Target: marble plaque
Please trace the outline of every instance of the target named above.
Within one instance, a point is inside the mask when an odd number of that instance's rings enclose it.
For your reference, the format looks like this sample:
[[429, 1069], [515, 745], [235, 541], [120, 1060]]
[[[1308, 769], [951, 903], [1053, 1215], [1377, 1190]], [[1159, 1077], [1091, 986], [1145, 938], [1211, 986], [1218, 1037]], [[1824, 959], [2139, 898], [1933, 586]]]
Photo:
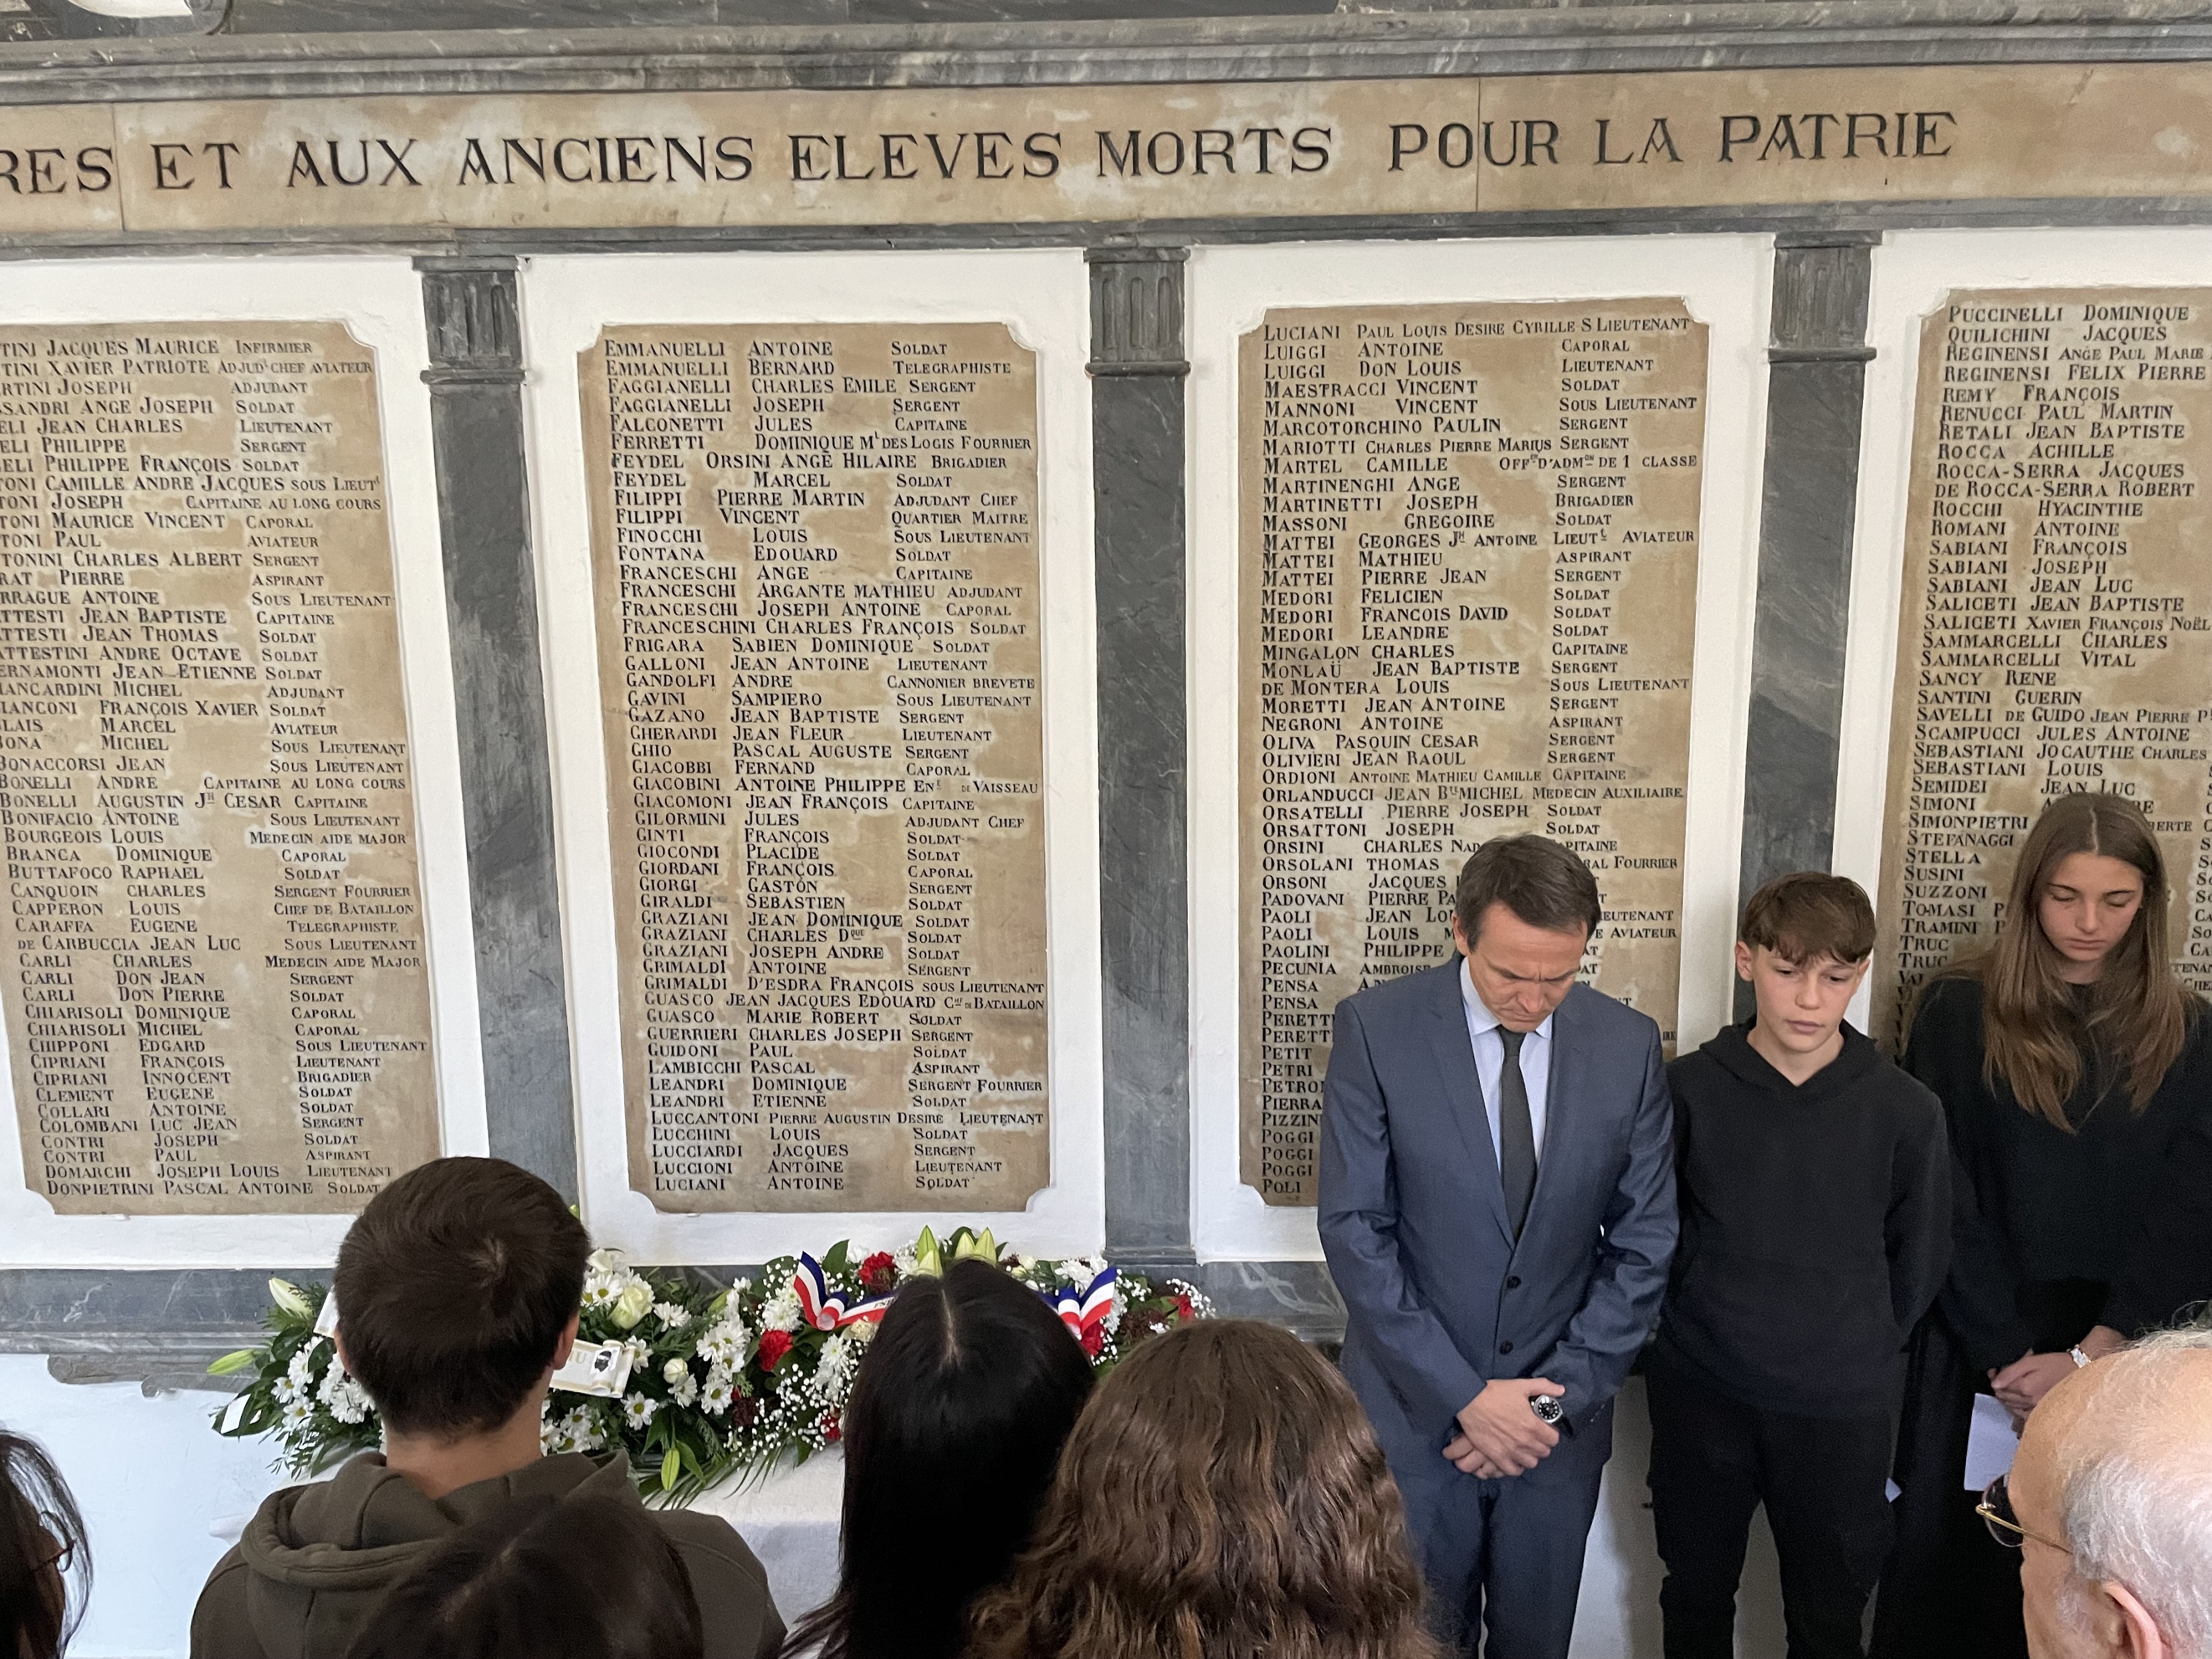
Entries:
[[1991, 938], [2020, 842], [2047, 800], [2078, 790], [2120, 792], [2139, 801], [2158, 832], [2177, 896], [2170, 939], [2184, 979], [2212, 990], [2212, 925], [2204, 884], [2212, 852], [2212, 599], [2203, 569], [2212, 514], [2198, 489], [2212, 430], [2212, 289], [2081, 289], [1956, 291], [1922, 326], [1879, 915], [1874, 1030], [1899, 1042], [1915, 991], [1930, 973]]
[[2212, 193], [2212, 66], [2203, 63], [1957, 64], [1362, 80], [1194, 81], [1190, 83], [701, 90], [155, 101], [0, 109], [0, 233], [68, 236], [405, 226], [485, 228], [1050, 224], [1868, 202], [2196, 197]]
[[356, 1212], [392, 1177], [440, 1153], [439, 1117], [374, 360], [340, 323], [222, 322], [0, 328], [0, 819], [8, 868], [3, 1006], [27, 1182], [63, 1213], [209, 1214]]
[[1049, 1177], [1036, 379], [1033, 356], [1000, 324], [611, 326], [581, 361], [618, 933], [631, 1182], [669, 1211], [1018, 1211]]
[[1597, 873], [1607, 911], [1583, 964], [1586, 979], [1651, 1015], [1674, 1040], [1706, 374], [1706, 330], [1674, 298], [1572, 303], [1393, 306], [1273, 311], [1240, 344], [1242, 1176], [1272, 1204], [1313, 1203], [1322, 1082], [1335, 1003], [1360, 988], [1449, 960], [1452, 884], [1473, 848], [1494, 836], [1540, 832], [1575, 848]]

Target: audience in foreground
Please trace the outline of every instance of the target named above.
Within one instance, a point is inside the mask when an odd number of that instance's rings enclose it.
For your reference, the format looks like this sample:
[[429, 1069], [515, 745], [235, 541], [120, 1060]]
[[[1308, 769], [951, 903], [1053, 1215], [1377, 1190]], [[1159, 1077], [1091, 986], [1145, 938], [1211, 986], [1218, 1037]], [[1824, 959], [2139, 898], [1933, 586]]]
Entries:
[[62, 1652], [82, 1613], [92, 1575], [83, 1520], [70, 1492], [47, 1454], [33, 1440], [0, 1431], [0, 1655], [9, 1659], [54, 1659]]
[[909, 1278], [886, 1313], [857, 1374], [842, 1429], [845, 1461], [839, 1585], [833, 1598], [799, 1623], [786, 1647], [787, 1653], [814, 1652], [823, 1659], [954, 1659], [961, 1649], [969, 1606], [978, 1593], [1000, 1582], [1028, 1540], [1062, 1447], [1091, 1390], [1092, 1365], [1062, 1322], [1030, 1288], [984, 1261], [954, 1261], [941, 1277]]
[[705, 1650], [701, 1613], [677, 1549], [642, 1505], [597, 1496], [568, 1499], [541, 1495], [518, 1500], [437, 1544], [386, 1594], [346, 1651], [347, 1659], [701, 1659]]
[[[490, 1158], [447, 1158], [399, 1177], [372, 1200], [345, 1237], [336, 1270], [339, 1356], [379, 1408], [386, 1449], [351, 1459], [332, 1479], [273, 1493], [212, 1574], [192, 1618], [194, 1659], [341, 1653], [385, 1592], [455, 1533], [529, 1497], [641, 1508], [625, 1458], [542, 1455], [539, 1425], [552, 1374], [574, 1347], [590, 1244], [583, 1228], [549, 1184], [513, 1164]], [[682, 1511], [654, 1511], [649, 1518], [677, 1550], [703, 1618], [708, 1659], [759, 1659], [778, 1650], [785, 1635], [759, 1562], [725, 1521]]]
[[1348, 1386], [1328, 1363], [1285, 1331], [1254, 1322], [1218, 1322], [1183, 1327], [1139, 1346], [1102, 1383], [1068, 1442], [1030, 1547], [1006, 1584], [979, 1601], [970, 1652], [983, 1659], [1434, 1659], [1441, 1651], [1422, 1625], [1422, 1580], [1408, 1551], [1402, 1505], [1376, 1441]]
[[2013, 1472], [1985, 1494], [1980, 1509], [1991, 1533], [2019, 1551], [2028, 1648], [2033, 1659], [2212, 1659], [2212, 1326], [2201, 1325], [2148, 1338], [2113, 1357], [2062, 1379], [2029, 1415]]

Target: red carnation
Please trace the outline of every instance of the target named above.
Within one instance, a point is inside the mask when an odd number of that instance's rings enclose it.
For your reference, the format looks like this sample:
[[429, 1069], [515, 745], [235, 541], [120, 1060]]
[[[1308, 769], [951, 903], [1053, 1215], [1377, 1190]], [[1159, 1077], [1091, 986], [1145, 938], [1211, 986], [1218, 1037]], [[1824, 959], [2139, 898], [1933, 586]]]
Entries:
[[1104, 1334], [1102, 1326], [1092, 1325], [1083, 1329], [1080, 1338], [1080, 1345], [1086, 1354], [1095, 1358], [1102, 1353], [1104, 1345]]
[[896, 1279], [896, 1261], [890, 1253], [878, 1251], [865, 1258], [859, 1270], [859, 1277], [863, 1288], [869, 1295], [884, 1295], [894, 1288]]
[[842, 1439], [842, 1427], [838, 1415], [833, 1413], [823, 1419], [822, 1430], [827, 1444], [837, 1444]]
[[1175, 1296], [1179, 1320], [1185, 1322], [1194, 1321], [1198, 1316], [1189, 1297], [1187, 1293], [1177, 1291]]
[[793, 1340], [789, 1333], [778, 1330], [769, 1330], [763, 1333], [758, 1345], [757, 1358], [763, 1370], [772, 1370], [791, 1349]]

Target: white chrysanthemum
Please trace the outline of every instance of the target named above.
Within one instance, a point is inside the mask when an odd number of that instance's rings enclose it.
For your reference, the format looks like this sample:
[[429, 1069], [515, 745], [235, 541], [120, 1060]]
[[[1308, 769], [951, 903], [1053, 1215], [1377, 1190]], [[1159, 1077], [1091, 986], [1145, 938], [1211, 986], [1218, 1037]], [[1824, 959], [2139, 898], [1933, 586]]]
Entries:
[[629, 1369], [634, 1372], [645, 1366], [649, 1358], [649, 1345], [641, 1339], [632, 1337], [623, 1341], [622, 1346], [628, 1358]]
[[633, 1391], [625, 1397], [623, 1408], [626, 1419], [631, 1427], [642, 1429], [649, 1425], [658, 1408], [658, 1404], [641, 1393]]
[[285, 1431], [292, 1431], [305, 1427], [313, 1418], [313, 1408], [306, 1401], [296, 1399], [287, 1406], [282, 1416], [281, 1427]]
[[696, 1379], [687, 1369], [681, 1376], [670, 1385], [671, 1397], [678, 1407], [690, 1407], [698, 1397], [700, 1390]]
[[278, 1379], [272, 1384], [272, 1394], [278, 1404], [288, 1406], [302, 1399], [307, 1391], [302, 1384], [295, 1382], [288, 1376]]
[[914, 1275], [917, 1269], [918, 1259], [915, 1248], [910, 1244], [892, 1252], [899, 1281], [902, 1284], [905, 1279]]
[[359, 1424], [366, 1419], [372, 1407], [372, 1401], [361, 1384], [334, 1361], [328, 1370], [319, 1391], [319, 1397], [339, 1423], [349, 1425]]
[[727, 1376], [714, 1370], [698, 1395], [698, 1401], [703, 1410], [711, 1415], [720, 1416], [729, 1409], [733, 1395], [732, 1385]]
[[693, 1316], [686, 1310], [676, 1304], [661, 1302], [654, 1304], [652, 1312], [665, 1328], [671, 1330], [680, 1330], [690, 1325]]
[[698, 1342], [696, 1352], [712, 1365], [727, 1370], [734, 1370], [742, 1364], [749, 1340], [749, 1334], [734, 1312], [727, 1312], [702, 1334]]
[[292, 1356], [287, 1370], [287, 1378], [296, 1385], [307, 1385], [312, 1379], [311, 1346], [304, 1346]]
[[767, 1303], [761, 1315], [764, 1329], [789, 1333], [798, 1329], [801, 1322], [801, 1309], [796, 1291], [787, 1287], [779, 1292]]

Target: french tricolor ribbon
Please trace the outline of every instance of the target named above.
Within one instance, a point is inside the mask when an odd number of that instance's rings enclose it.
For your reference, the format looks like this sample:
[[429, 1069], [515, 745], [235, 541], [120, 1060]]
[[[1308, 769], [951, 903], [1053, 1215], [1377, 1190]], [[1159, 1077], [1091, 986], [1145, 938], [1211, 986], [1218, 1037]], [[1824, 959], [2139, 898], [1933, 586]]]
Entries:
[[1086, 1332], [1098, 1328], [1113, 1308], [1118, 1270], [1109, 1266], [1091, 1280], [1088, 1287], [1079, 1291], [1072, 1285], [1062, 1285], [1051, 1293], [1043, 1293], [1048, 1303], [1079, 1340]]
[[793, 1283], [805, 1321], [816, 1330], [834, 1331], [853, 1324], [880, 1319], [892, 1300], [890, 1295], [861, 1300], [848, 1304], [842, 1294], [831, 1290], [821, 1265], [809, 1255], [802, 1254], [798, 1257], [798, 1269]]

